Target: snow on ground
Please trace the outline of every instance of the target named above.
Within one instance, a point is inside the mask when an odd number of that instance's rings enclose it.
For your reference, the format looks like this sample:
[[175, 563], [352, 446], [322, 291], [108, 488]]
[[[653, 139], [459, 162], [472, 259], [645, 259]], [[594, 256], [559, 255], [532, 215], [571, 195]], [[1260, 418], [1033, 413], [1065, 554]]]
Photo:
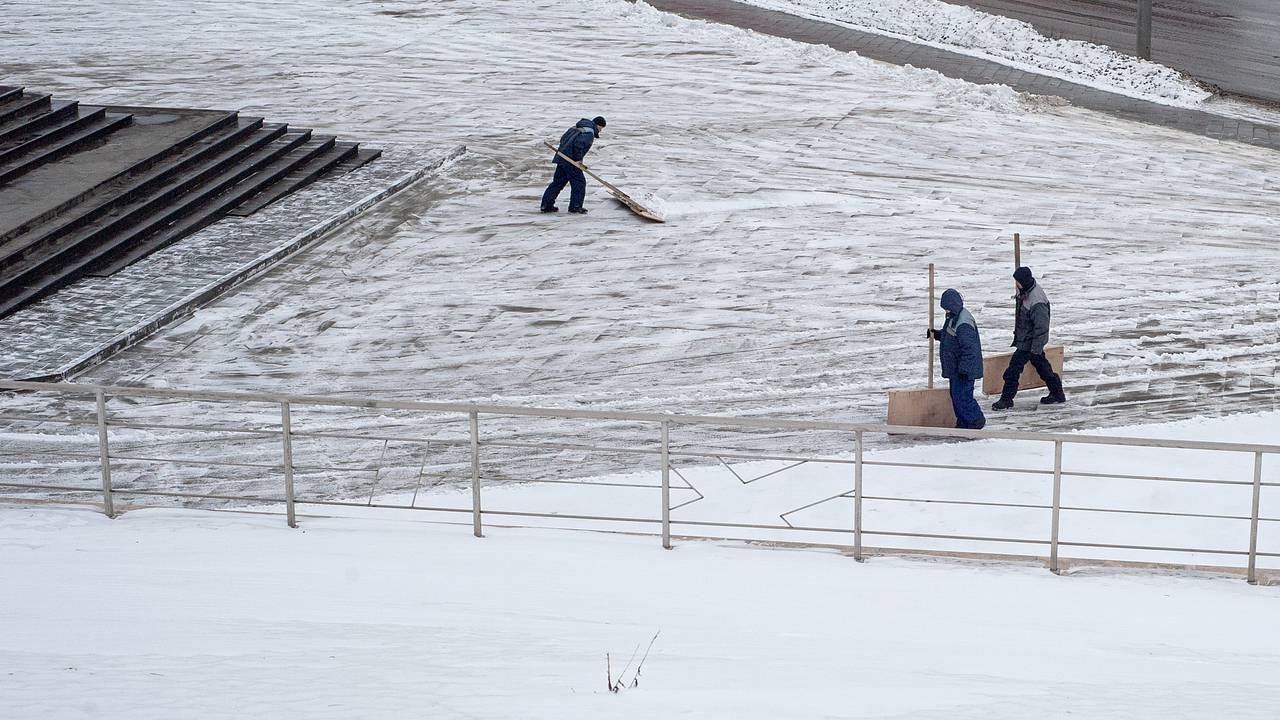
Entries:
[[[1072, 429], [1276, 409], [1279, 285], [1268, 260], [1280, 227], [1272, 154], [1023, 98], [1003, 86], [980, 87], [829, 50], [680, 18], [630, 3], [527, 0], [406, 5], [298, 1], [262, 7], [206, 2], [127, 5], [103, 2], [24, 5], [24, 24], [9, 31], [16, 54], [30, 60], [11, 69], [28, 86], [105, 101], [227, 107], [305, 121], [366, 141], [465, 143], [471, 149], [443, 178], [394, 199], [258, 280], [85, 376], [103, 382], [381, 397], [881, 421], [886, 389], [924, 382], [925, 266], [937, 262], [940, 287], [959, 287], [982, 326], [987, 351], [1000, 351], [1009, 339], [1011, 234], [1023, 233], [1025, 261], [1039, 273], [1054, 303], [1054, 340], [1068, 345], [1068, 408], [1041, 412], [1031, 391], [1018, 413], [992, 417], [992, 428]], [[535, 209], [550, 166], [538, 142], [599, 111], [612, 120], [589, 162], [625, 190], [661, 196], [674, 219], [665, 225], [643, 224], [592, 189], [589, 216], [540, 216]], [[384, 427], [379, 417], [351, 416], [346, 426]], [[848, 447], [825, 439], [808, 450], [843, 451]], [[575, 465], [570, 469], [589, 476], [618, 469]], [[175, 33], [174, 44], [149, 42], [160, 32]]]
[[750, 4], [885, 35], [992, 60], [1011, 66], [1130, 96], [1190, 107], [1209, 99], [1212, 94], [1184, 74], [1167, 67], [1088, 42], [1047, 38], [1026, 22], [936, 0], [742, 0]]
[[[1278, 590], [1227, 580], [1094, 573], [1059, 577], [1037, 568], [876, 559], [861, 564], [833, 552], [753, 550], [710, 543], [686, 543], [666, 552], [648, 538], [493, 528], [480, 540], [463, 527], [407, 521], [305, 518], [303, 530], [289, 530], [275, 517], [168, 510], [140, 511], [112, 521], [83, 510], [1, 508], [0, 586], [0, 716], [12, 718], [492, 718], [984, 718], [1269, 718], [1280, 701]], [[614, 677], [635, 653], [627, 678], [656, 634], [636, 687], [611, 695], [606, 687], [606, 652], [612, 657]]]

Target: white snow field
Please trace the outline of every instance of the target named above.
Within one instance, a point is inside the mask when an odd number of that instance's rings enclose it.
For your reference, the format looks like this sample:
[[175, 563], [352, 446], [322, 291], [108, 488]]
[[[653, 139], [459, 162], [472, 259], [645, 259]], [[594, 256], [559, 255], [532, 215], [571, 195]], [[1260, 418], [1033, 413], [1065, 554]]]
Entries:
[[[952, 564], [877, 558], [861, 564], [831, 551], [764, 551], [710, 543], [684, 543], [666, 552], [648, 537], [492, 528], [479, 540], [466, 528], [393, 519], [305, 518], [302, 531], [290, 531], [276, 518], [244, 514], [148, 509], [111, 521], [93, 512], [52, 508], [0, 508], [0, 639], [0, 715], [9, 718], [75, 719], [264, 718], [709, 718], [932, 718], [943, 719], [1272, 717], [1280, 699], [1280, 625], [1275, 622], [1280, 590], [1218, 579], [1089, 573], [1060, 577], [1036, 568]], [[636, 688], [607, 692], [606, 652], [628, 685], [651, 639]]]
[[[1039, 273], [1054, 303], [1054, 339], [1068, 345], [1070, 411], [993, 417], [994, 427], [1076, 428], [1275, 408], [1278, 282], [1268, 262], [1280, 224], [1271, 153], [1113, 119], [996, 87], [979, 87], [830, 50], [679, 18], [621, 0], [334, 4], [309, 0], [258, 6], [197, 1], [135, 5], [101, 2], [23, 4], [24, 23], [8, 32], [24, 85], [101, 100], [226, 107], [317, 122], [368, 142], [465, 143], [471, 150], [444, 177], [390, 201], [263, 278], [84, 377], [106, 382], [634, 409], [881, 420], [885, 388], [918, 385], [924, 378], [925, 265], [938, 263], [940, 287], [959, 287], [982, 325], [989, 352], [1009, 342], [1011, 233], [1023, 232], [1025, 261]], [[655, 193], [671, 217], [666, 225], [644, 224], [591, 188], [590, 216], [541, 216], [535, 210], [551, 168], [541, 144], [580, 117], [601, 113], [611, 122], [588, 163], [632, 194]]]

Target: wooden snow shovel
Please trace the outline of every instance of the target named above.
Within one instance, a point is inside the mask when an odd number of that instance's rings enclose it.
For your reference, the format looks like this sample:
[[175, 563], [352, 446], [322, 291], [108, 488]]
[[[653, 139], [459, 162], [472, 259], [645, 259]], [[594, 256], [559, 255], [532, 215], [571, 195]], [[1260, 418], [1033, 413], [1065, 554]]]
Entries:
[[559, 156], [572, 164], [597, 181], [619, 202], [628, 208], [637, 215], [648, 220], [661, 223], [665, 223], [665, 218], [645, 207], [615, 186], [604, 180], [579, 162], [574, 160], [558, 150], [556, 146], [544, 141], [545, 145]]
[[[984, 357], [982, 391], [989, 396], [999, 395], [1003, 389], [1003, 375], [1008, 366], [1013, 352], [1007, 352]], [[1019, 380], [1019, 389], [1031, 389], [1047, 387], [1032, 364], [1028, 363], [1024, 367]], [[1062, 376], [1065, 352], [1062, 345], [1047, 345], [1044, 352], [1056, 374]], [[1014, 233], [1014, 269], [1021, 267], [1020, 234]], [[1015, 321], [1018, 310], [1016, 296], [1016, 280], [1015, 283]]]
[[[935, 342], [932, 338], [927, 338], [929, 348], [928, 361], [928, 379], [926, 388], [894, 390], [888, 391], [888, 411], [887, 424], [896, 426], [955, 428], [956, 420], [948, 388], [934, 388]], [[929, 310], [929, 327], [934, 328], [935, 310], [934, 264], [930, 264], [928, 296]]]

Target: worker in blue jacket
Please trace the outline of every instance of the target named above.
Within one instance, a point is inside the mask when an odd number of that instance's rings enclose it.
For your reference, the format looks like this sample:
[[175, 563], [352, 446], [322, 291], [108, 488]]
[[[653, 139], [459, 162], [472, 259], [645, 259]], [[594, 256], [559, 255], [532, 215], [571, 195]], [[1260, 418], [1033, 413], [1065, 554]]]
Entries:
[[941, 330], [930, 328], [927, 335], [932, 339], [940, 342], [940, 355], [943, 377], [950, 381], [950, 396], [957, 421], [956, 428], [980, 430], [985, 426], [985, 416], [973, 396], [975, 381], [983, 376], [982, 353], [978, 327], [972, 314], [964, 308], [962, 296], [956, 289], [948, 289], [943, 293], [940, 304], [947, 314]]
[[555, 202], [566, 183], [572, 187], [568, 213], [586, 214], [587, 210], [583, 207], [586, 190], [586, 182], [584, 174], [581, 169], [559, 154], [562, 153], [580, 164], [606, 125], [605, 117], [598, 116], [591, 120], [585, 119], [580, 120], [562, 135], [557, 153], [553, 159], [556, 166], [555, 173], [551, 182], [544, 192], [541, 203], [541, 212], [558, 212]]

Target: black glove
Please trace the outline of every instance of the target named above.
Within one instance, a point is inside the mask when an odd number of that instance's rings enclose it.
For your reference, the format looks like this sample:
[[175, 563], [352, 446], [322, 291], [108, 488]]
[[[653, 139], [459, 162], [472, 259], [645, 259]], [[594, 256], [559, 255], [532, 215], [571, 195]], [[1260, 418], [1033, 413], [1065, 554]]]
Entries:
[[935, 341], [940, 339], [939, 333], [936, 329], [930, 328], [926, 330], [926, 337]]

